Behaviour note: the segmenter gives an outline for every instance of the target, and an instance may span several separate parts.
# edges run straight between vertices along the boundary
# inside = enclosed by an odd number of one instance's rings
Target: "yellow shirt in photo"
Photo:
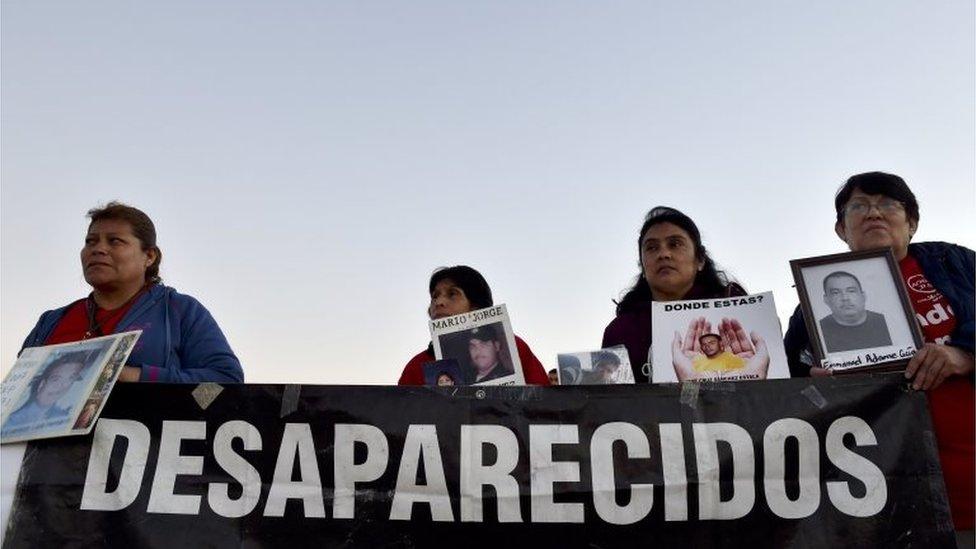
[[[745,365],[745,360],[727,351],[723,351],[714,357],[709,358],[702,354],[696,355],[693,360],[693,367],[696,373],[712,372],[723,373],[742,369]]]

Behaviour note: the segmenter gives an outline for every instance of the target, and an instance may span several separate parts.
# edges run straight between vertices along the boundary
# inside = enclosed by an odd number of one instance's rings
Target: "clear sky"
[[[4,0],[0,19],[2,186],[0,193],[0,355],[5,373],[40,313],[87,295],[78,257],[89,208],[115,198],[143,208],[157,224],[165,282],[201,300],[217,318],[253,382],[393,384],[406,361],[430,341],[426,319],[428,276],[437,265],[470,264],[486,275],[498,303],[507,303],[513,325],[548,368],[558,353],[598,348],[616,298],[637,273],[636,235],[646,210],[661,203],[682,209],[697,221],[713,257],[752,292],[773,290],[782,319],[797,305],[788,260],[846,250],[833,233],[833,192],[852,173],[879,169],[903,175],[921,200],[921,224],[915,240],[947,240],[976,248],[976,8],[971,0],[947,2],[595,2],[571,1],[261,2],[47,2]]]

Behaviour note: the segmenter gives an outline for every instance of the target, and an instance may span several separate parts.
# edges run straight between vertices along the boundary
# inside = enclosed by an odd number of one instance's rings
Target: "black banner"
[[[40,441],[28,447],[5,543],[8,547],[66,546],[157,547],[328,546],[601,547],[647,545],[710,547],[954,546],[953,532],[924,394],[908,390],[900,374],[798,380],[649,386],[400,388],[384,387],[254,385],[200,386],[122,385],[114,391],[92,435]]]

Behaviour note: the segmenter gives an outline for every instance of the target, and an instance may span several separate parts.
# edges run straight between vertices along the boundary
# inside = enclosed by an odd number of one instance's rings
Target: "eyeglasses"
[[[844,209],[846,215],[864,216],[869,212],[871,208],[876,207],[883,214],[894,214],[904,210],[904,204],[900,201],[889,198],[884,198],[877,202],[872,202],[865,200],[853,200],[847,203]]]

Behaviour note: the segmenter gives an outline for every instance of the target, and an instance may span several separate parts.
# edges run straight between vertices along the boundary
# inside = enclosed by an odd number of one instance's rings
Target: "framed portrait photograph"
[[[790,261],[815,362],[822,367],[838,373],[871,370],[901,370],[924,343],[896,262],[889,248],[828,255]]]

